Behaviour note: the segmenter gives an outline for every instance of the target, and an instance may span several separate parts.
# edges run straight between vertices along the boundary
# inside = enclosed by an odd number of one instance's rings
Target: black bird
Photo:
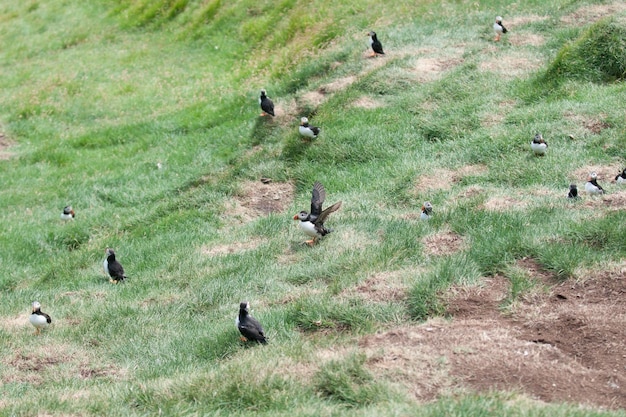
[[[325,200],[326,194],[324,186],[319,182],[316,181],[313,186],[311,202],[311,210],[309,214],[305,211],[301,211],[292,218],[295,220],[300,220],[300,226],[304,232],[304,233],[313,238],[311,240],[304,242],[311,246],[315,243],[316,239],[320,238],[333,231],[332,229],[328,229],[323,225],[324,221],[329,214],[338,210],[341,206],[342,202],[340,201],[322,211],[322,206]]]
[[[272,116],[275,116],[274,109],[274,104],[270,98],[266,96],[266,90],[262,89],[261,94],[259,100],[260,106],[262,110],[261,116],[266,116],[264,115],[268,114]]]
[[[570,184],[569,189],[568,198],[577,198],[578,196],[578,192],[576,184]]]
[[[245,301],[240,303],[239,313],[235,321],[236,325],[242,336],[242,340],[247,341],[256,341],[257,343],[266,344],[267,340],[262,327],[258,320],[257,320],[249,314],[250,304]]]
[[[499,41],[501,37],[502,34],[506,34],[508,31],[504,26],[502,23],[502,18],[501,16],[497,16],[494,23],[493,28],[496,34],[495,41]]]
[[[622,172],[615,177],[615,181],[620,184],[622,184],[626,182],[626,170],[625,168]]]
[[[585,184],[585,190],[586,190],[588,194],[593,195],[603,194],[604,193],[604,189],[598,184],[597,179],[597,173],[595,172],[591,172],[588,178],[588,180]]]
[[[67,205],[69,206],[64,207],[63,211],[61,214],[61,219],[66,220],[73,220],[75,216],[75,213],[71,205]]]
[[[382,48],[382,43],[378,40],[377,35],[374,31],[370,31],[368,34],[370,38],[370,44],[372,48],[373,51],[371,56],[373,57],[379,55],[384,55],[383,46]]]
[[[103,262],[103,267],[106,274],[110,276],[110,283],[116,284],[120,281],[122,281],[127,278],[124,272],[122,265],[116,260],[116,256],[114,250],[110,248],[106,248],[105,254],[106,258]]]
[[[299,133],[303,136],[313,139],[317,138],[319,134],[321,129],[318,127],[310,125],[307,117],[302,117],[301,119],[301,123],[299,127]]]
[[[30,323],[35,327],[35,334],[39,334],[42,328],[48,327],[51,323],[51,317],[47,314],[42,312],[40,303],[35,300],[32,304],[32,312],[29,318]]]

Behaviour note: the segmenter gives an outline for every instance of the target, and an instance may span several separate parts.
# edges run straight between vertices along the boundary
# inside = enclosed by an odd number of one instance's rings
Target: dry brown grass
[[[626,9],[626,4],[622,1],[618,1],[608,4],[601,4],[584,6],[572,13],[561,17],[561,21],[566,24],[580,26],[595,22],[604,17],[625,11]]]
[[[443,230],[431,235],[424,237],[422,241],[425,253],[432,256],[442,256],[449,255],[462,250],[466,247],[466,243],[462,236],[448,230]]]
[[[431,190],[446,190],[451,188],[456,183],[463,179],[463,177],[471,175],[479,175],[485,173],[488,169],[482,165],[467,165],[456,170],[452,170],[439,168],[433,170],[427,174],[421,175],[417,180],[414,192],[418,194]]]

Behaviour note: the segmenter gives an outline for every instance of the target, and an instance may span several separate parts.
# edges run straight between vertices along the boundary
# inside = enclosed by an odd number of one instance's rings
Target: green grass
[[[516,260],[529,256],[563,279],[624,258],[624,213],[564,199],[574,174],[585,166],[622,166],[626,158],[623,113],[623,16],[578,28],[558,20],[587,3],[577,1],[527,2],[523,4],[398,1],[382,14],[380,1],[208,1],[184,0],[87,2],[52,0],[7,3],[0,6],[2,73],[0,84],[0,130],[10,143],[11,159],[0,159],[0,266],[0,415],[247,415],[500,415],[624,415],[560,404],[537,404],[516,393],[460,394],[419,405],[390,379],[372,373],[357,344],[364,335],[446,314],[440,296],[451,285],[473,285],[490,274],[509,273],[512,304],[535,286],[524,273],[510,269]],[[328,205],[342,199],[343,207],[326,221],[335,231],[313,248],[306,247],[292,215],[309,207],[311,187],[316,179],[326,185]],[[285,198],[283,212],[255,216],[240,213],[246,184],[262,177],[294,185],[293,201]],[[546,39],[540,44],[491,43],[492,12],[551,17],[518,28]],[[267,331],[269,346],[248,346],[241,343],[233,321],[241,300],[248,300]],[[462,250],[439,257],[426,254],[423,238],[450,229],[468,243]],[[405,299],[368,298],[356,290],[373,277],[395,276]],[[111,286],[101,272],[104,249],[113,246],[129,277],[123,285]],[[53,326],[35,338],[25,315],[36,298],[53,317]],[[517,76],[484,67],[509,55],[538,63]],[[258,118],[257,96],[264,87],[280,109],[289,114],[272,121]],[[455,172],[468,164],[482,168],[459,178],[439,178],[445,186],[432,189],[417,187],[419,177]],[[368,30],[377,29],[389,55],[377,60],[364,59]],[[300,115],[307,115],[323,132],[315,142],[304,144],[296,130]],[[423,82],[422,57],[455,64]],[[539,130],[551,146],[544,158],[530,156],[528,143]],[[425,200],[433,202],[435,216],[426,223],[417,219]],[[344,356],[320,363],[317,351],[348,349]],[[58,217],[67,203],[77,210],[76,221],[64,224]],[[307,93],[328,88],[322,103],[306,102]],[[604,129],[592,133],[579,120],[600,120]],[[518,202],[499,209],[488,209],[493,200],[509,198]],[[356,77],[334,92],[327,86]],[[354,106],[365,97],[377,106]],[[598,55],[584,55],[591,42]]]

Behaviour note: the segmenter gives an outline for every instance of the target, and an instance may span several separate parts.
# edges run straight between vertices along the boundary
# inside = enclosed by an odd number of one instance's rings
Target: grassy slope
[[[164,5],[156,12],[144,3],[55,1],[0,6],[2,39],[1,130],[14,141],[15,158],[0,162],[1,264],[0,316],[10,318],[0,329],[1,414],[115,415],[237,413],[255,410],[272,415],[375,414],[458,415],[504,411],[521,415],[588,415],[570,406],[535,406],[503,394],[447,398],[417,409],[407,394],[370,375],[358,355],[318,366],[315,351],[354,345],[358,335],[437,312],[432,292],[456,281],[474,282],[484,275],[503,270],[516,258],[533,255],[545,266],[568,278],[595,264],[613,262],[623,257],[624,212],[605,213],[591,206],[563,200],[573,171],[588,165],[620,165],[624,162],[623,85],[569,81],[545,96],[530,81],[481,70],[481,64],[508,54],[548,62],[563,44],[584,29],[561,24],[558,18],[580,7],[580,2],[528,2],[523,6],[491,1],[482,5],[446,3],[433,7],[402,2],[381,16],[376,2],[320,1],[305,9],[306,2],[151,2]],[[317,87],[358,73],[355,83],[330,97],[317,108],[302,106],[324,130],[316,143],[304,147],[294,130],[297,125],[257,121],[256,95],[263,86],[282,108]],[[284,212],[244,222],[228,213],[244,182],[264,176],[296,184],[296,199]],[[337,233],[312,250],[298,245],[302,238],[288,215],[306,207],[312,181],[318,179],[327,186],[329,203],[341,199],[345,206],[329,220]],[[409,297],[406,303],[378,303],[344,295],[343,291],[384,270],[404,275]],[[524,26],[522,30],[545,37],[545,44],[491,44],[489,25],[496,14],[548,16]],[[267,349],[241,347],[233,323],[237,303],[249,298],[272,340]],[[449,228],[467,239],[469,249],[442,259],[424,256],[421,237]],[[414,192],[416,178],[442,168],[452,170],[470,164],[486,167],[447,189]],[[432,83],[415,81],[416,55],[463,60]],[[115,247],[131,278],[126,285],[110,286],[99,272],[105,246]],[[55,320],[53,329],[34,339],[25,314],[32,299],[38,299]],[[377,28],[389,53],[382,63],[363,59],[366,29]],[[513,194],[527,202],[527,209],[490,212],[480,209],[489,197]],[[565,134],[579,129],[575,118],[563,119],[563,114],[600,118],[608,126],[598,134],[576,133],[581,139],[571,142]],[[544,158],[529,157],[526,144],[535,131],[542,131],[553,150]],[[252,240],[251,250],[210,257],[202,249]],[[426,198],[434,203],[436,216],[428,225],[411,219]],[[79,211],[73,224],[60,224],[58,213],[69,202]],[[371,111],[349,104],[365,96],[383,105]],[[472,184],[483,190],[473,197],[460,197]],[[318,336],[319,321],[327,330]]]

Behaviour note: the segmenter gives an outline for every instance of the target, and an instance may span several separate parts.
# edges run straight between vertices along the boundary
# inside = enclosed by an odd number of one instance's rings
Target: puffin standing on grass
[[[35,327],[35,334],[39,334],[42,329],[48,327],[51,323],[51,317],[47,314],[41,311],[41,304],[37,301],[32,302],[32,312],[29,318],[30,323]]]
[[[378,40],[377,35],[374,31],[370,31],[367,35],[371,38],[369,42],[373,51],[370,57],[374,57],[379,55],[383,55],[385,54],[383,50],[382,43]]]
[[[307,137],[313,139],[317,138],[320,132],[320,128],[318,127],[312,126],[310,125],[307,117],[303,117],[302,116],[301,121],[299,128],[299,132],[302,136]]]
[[[534,137],[530,144],[531,150],[535,153],[533,154],[541,156],[545,155],[548,145],[546,141],[544,139],[541,133],[537,133]]]
[[[626,170],[625,168],[622,172],[615,177],[615,181],[619,184],[626,184]]]
[[[421,209],[420,219],[423,220],[429,220],[432,214],[433,209],[432,205],[429,201],[425,201]]]
[[[589,195],[596,195],[603,194],[604,192],[603,188],[597,183],[597,173],[595,172],[591,172],[588,178],[588,180],[585,184],[585,189]]]
[[[250,308],[250,303],[245,301],[240,303],[239,313],[235,320],[235,323],[242,336],[242,341],[256,341],[257,343],[266,344],[267,340],[262,327],[258,320],[251,316],[249,312]]]
[[[66,220],[73,220],[75,216],[75,213],[71,205],[67,205],[69,206],[64,207],[63,211],[61,214],[61,219]]]
[[[309,214],[305,211],[301,211],[292,218],[300,221],[300,226],[304,233],[313,239],[304,242],[310,246],[315,244],[316,240],[333,231],[325,227],[323,223],[326,218],[331,213],[338,210],[341,206],[342,202],[340,201],[322,211],[322,206],[325,200],[326,194],[324,186],[320,182],[316,181],[313,186],[311,202],[311,210]]]
[[[124,270],[121,264],[116,260],[116,256],[114,250],[110,248],[106,248],[105,254],[106,258],[103,262],[103,267],[105,272],[110,278],[110,283],[116,284],[121,281],[127,278],[125,275]]]
[[[569,189],[568,195],[567,197],[571,199],[577,198],[578,196],[578,192],[576,184],[570,184]]]
[[[497,16],[494,23],[493,28],[496,34],[495,40],[496,42],[500,40],[502,34],[506,34],[508,32],[506,28],[503,26],[502,22],[502,18],[501,16]]]
[[[274,109],[274,104],[272,100],[266,95],[266,90],[262,89],[261,94],[259,100],[260,106],[262,110],[261,116],[265,116],[268,114],[272,116],[275,116]]]

